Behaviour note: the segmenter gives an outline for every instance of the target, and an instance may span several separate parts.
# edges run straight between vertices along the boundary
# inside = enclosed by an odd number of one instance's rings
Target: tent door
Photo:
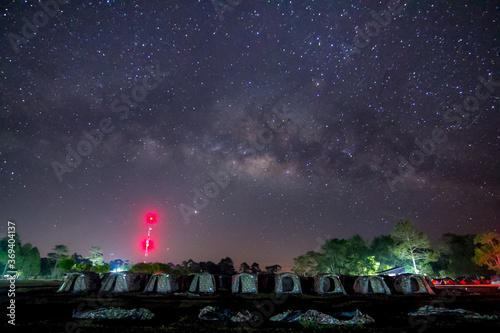
[[[327,292],[334,292],[336,291],[335,286],[335,282],[332,278],[328,277],[324,278],[324,291]]]
[[[288,276],[284,277],[283,277],[282,281],[283,291],[284,293],[293,292],[294,290],[294,283],[292,278]]]
[[[410,280],[411,287],[411,291],[412,293],[417,292],[419,292],[420,291],[419,284],[417,280],[418,279],[412,278]]]
[[[373,294],[371,293],[375,293],[374,292],[372,285],[372,281],[370,281],[372,280],[368,281],[368,293]]]

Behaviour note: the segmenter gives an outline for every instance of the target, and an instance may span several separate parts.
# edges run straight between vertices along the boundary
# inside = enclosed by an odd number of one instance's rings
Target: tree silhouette
[[[218,265],[219,270],[220,274],[227,275],[232,275],[236,273],[234,266],[233,260],[231,258],[227,257],[223,259],[222,258]]]
[[[294,258],[294,266],[292,270],[295,274],[303,276],[311,276],[315,275],[318,271],[318,260],[321,254],[313,251],[309,251],[305,254]]]
[[[273,265],[271,266],[266,266],[265,269],[268,274],[275,274],[277,273],[281,270],[281,266],[279,265]]]
[[[243,273],[249,273],[250,271],[250,266],[245,262],[241,263],[240,266],[239,271]]]
[[[432,264],[433,268],[442,275],[455,278],[459,277],[468,276],[484,275],[486,269],[483,269],[474,263],[475,247],[474,240],[476,236],[471,234],[467,235],[457,235],[452,233],[448,233],[441,236],[441,243],[438,248],[441,256],[437,262]]]
[[[68,246],[67,246],[63,244],[58,244],[60,245],[56,245],[52,250],[55,252],[48,253],[48,257],[53,260],[55,261],[55,262],[52,274],[54,278],[58,272],[57,271],[58,264],[61,259],[65,259],[69,257],[69,251]]]
[[[257,274],[261,273],[261,270],[258,263],[254,262],[251,266],[251,271],[253,274]]]

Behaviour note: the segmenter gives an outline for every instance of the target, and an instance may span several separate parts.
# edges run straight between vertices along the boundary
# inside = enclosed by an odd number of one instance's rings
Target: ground
[[[16,281],[15,302],[15,327],[2,321],[0,331],[5,332],[183,332],[212,332],[245,331],[236,323],[213,321],[205,321],[198,319],[199,310],[208,305],[237,310],[246,309],[260,313],[263,321],[252,327],[256,332],[324,332],[328,331],[341,332],[353,331],[362,332],[413,332],[480,331],[500,331],[500,321],[477,320],[465,319],[459,316],[409,318],[408,313],[424,305],[431,305],[453,309],[460,308],[490,315],[500,315],[500,291],[496,288],[468,288],[440,289],[436,296],[406,296],[402,295],[380,296],[365,296],[357,295],[322,297],[313,295],[293,296],[278,298],[270,294],[261,294],[249,297],[236,297],[227,292],[220,292],[215,295],[192,298],[177,296],[155,296],[133,293],[108,296],[101,296],[94,293],[86,295],[62,294],[55,293],[62,281],[43,280]],[[304,311],[313,309],[329,314],[358,310],[374,318],[375,323],[364,326],[327,327],[316,325],[305,327],[299,323],[273,323],[268,318],[289,309],[299,309]],[[75,309],[88,310],[111,306],[125,308],[147,308],[155,314],[154,319],[145,321],[134,320],[102,321],[73,319],[72,315]],[[6,318],[8,302],[8,281],[2,280],[0,284],[0,307],[3,313],[1,317]]]

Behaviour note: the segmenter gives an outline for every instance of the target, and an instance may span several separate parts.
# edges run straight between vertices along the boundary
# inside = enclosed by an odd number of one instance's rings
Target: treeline
[[[338,275],[365,275],[372,274],[395,267],[404,266],[406,271],[436,277],[461,277],[488,276],[500,273],[500,235],[496,233],[488,233],[477,235],[458,235],[450,233],[444,234],[436,247],[432,249],[426,234],[418,230],[410,220],[400,220],[390,234],[377,237],[368,245],[364,239],[357,235],[347,239],[328,239],[318,252],[310,251],[294,259],[293,273],[303,276],[313,276],[318,273],[332,273]],[[205,272],[212,274],[231,275],[237,273],[233,261],[230,257],[223,258],[218,264],[211,261],[196,262],[191,259],[176,265],[172,263],[139,263],[133,266],[129,261],[115,260],[108,264],[104,263],[101,248],[93,245],[90,250],[90,256],[84,258],[76,253],[70,256],[68,246],[61,244],[54,247],[47,257],[41,258],[38,249],[29,243],[23,245],[18,234],[10,234],[0,241],[0,271],[6,272],[12,256],[8,249],[15,249],[15,269],[22,278],[42,277],[47,278],[59,278],[67,271],[92,271],[98,273],[106,273],[114,269],[150,274],[161,271],[169,274],[182,275]],[[242,262],[237,272],[274,274],[281,271],[281,267],[277,265],[266,266],[262,270],[258,263],[249,264]]]
[[[52,249],[53,252],[48,253],[46,257],[41,257],[37,247],[33,247],[30,243],[22,244],[20,237],[17,233],[12,233],[0,240],[0,271],[3,271],[2,277],[8,271],[17,271],[20,278],[27,279],[38,277],[49,278],[59,278],[66,272],[71,270],[82,271],[92,271],[98,273],[106,273],[110,271],[110,265],[103,262],[102,258],[102,254],[99,247],[93,246],[90,250],[91,255],[85,258],[75,253],[70,257],[68,246],[63,244],[57,245]]]
[[[322,246],[319,252],[311,251],[295,258],[293,270],[297,275],[312,276],[318,273],[331,273],[339,275],[363,275],[372,274],[392,268],[403,266],[406,271],[436,277],[457,277],[486,276],[500,273],[500,235],[496,233],[491,233],[476,235],[458,235],[450,233],[442,235],[439,243],[435,248],[431,248],[430,243],[426,234],[418,230],[410,220],[400,220],[389,235],[384,235],[377,237],[369,245],[358,234],[348,239],[328,239]]]

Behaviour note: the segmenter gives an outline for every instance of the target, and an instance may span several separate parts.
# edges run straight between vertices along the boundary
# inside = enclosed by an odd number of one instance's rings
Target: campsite
[[[351,332],[500,332],[500,1],[318,0],[104,0],[82,1],[48,0],[1,0],[3,36],[0,99],[0,282],[0,333],[11,332]]]
[[[500,315],[500,291],[497,286],[433,286],[434,293],[409,293],[404,291],[404,283],[395,278],[373,279],[373,285],[364,277],[341,277],[321,275],[312,283],[311,278],[297,277],[292,274],[279,274],[272,280],[277,292],[255,292],[259,285],[250,274],[233,276],[231,288],[215,289],[217,284],[215,278],[209,274],[191,275],[189,289],[194,292],[177,293],[169,276],[160,273],[149,277],[146,285],[144,276],[110,274],[104,277],[101,290],[97,291],[94,280],[86,279],[91,290],[85,292],[64,290],[62,280],[16,280],[16,327],[3,326],[1,331],[46,332],[93,332],[97,331],[116,332],[192,332],[197,331],[216,332],[245,331],[250,328],[258,332],[276,332],[297,331],[312,332],[325,330],[371,332],[377,331],[396,332],[442,332],[468,329],[494,331],[500,329],[500,321],[457,315],[436,316],[432,315],[413,317],[407,315],[427,305],[449,309],[462,309],[484,315]],[[372,318],[375,322],[364,325],[349,325],[340,327],[314,324],[306,325],[296,322],[274,322],[269,319],[288,310],[305,311],[313,309],[329,315],[357,311]],[[147,309],[155,315],[149,320],[115,319],[73,319],[74,312],[82,312],[111,307],[126,309]],[[199,319],[200,311],[208,306],[235,311],[246,310],[261,317],[259,321],[245,324],[221,320],[209,321]],[[5,307],[8,281],[2,280],[0,284],[0,304]],[[108,292],[112,279],[117,292]],[[428,286],[425,280],[413,284]],[[79,289],[85,283],[75,283]],[[383,294],[375,289],[384,289]],[[397,284],[390,285],[397,280]]]

